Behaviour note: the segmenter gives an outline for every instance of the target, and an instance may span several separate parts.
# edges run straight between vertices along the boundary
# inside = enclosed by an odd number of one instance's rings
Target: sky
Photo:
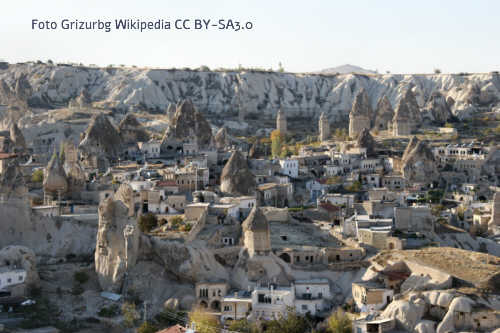
[[[500,19],[500,0],[453,1],[441,0],[426,1],[358,0],[311,0],[305,1],[287,0],[113,0],[43,0],[3,0],[0,10],[0,59],[12,62],[37,60],[88,64],[170,68],[197,67],[204,65],[213,68],[257,67],[278,69],[280,63],[288,72],[309,72],[346,64],[350,64],[385,73],[429,73],[438,68],[444,73],[469,72],[487,72],[500,69]],[[237,31],[212,29],[208,30],[120,31],[69,31],[60,29],[60,21],[65,18],[84,21],[126,19],[157,20],[194,19],[198,18],[214,20],[229,19],[252,23],[254,28]],[[32,19],[57,21],[57,30],[32,30]]]

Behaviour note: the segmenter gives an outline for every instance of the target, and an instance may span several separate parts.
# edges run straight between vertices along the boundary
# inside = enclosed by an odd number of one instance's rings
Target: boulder
[[[471,313],[473,306],[476,303],[469,298],[464,296],[460,296],[453,299],[449,306],[448,311],[436,329],[436,333],[441,333],[454,332],[456,331],[455,326],[456,312],[467,313]]]
[[[166,271],[177,279],[181,281],[192,283],[215,280],[228,280],[229,276],[225,268],[217,261],[212,253],[207,251],[204,247],[191,246],[177,241],[164,240],[153,237],[149,239],[149,245],[146,246],[146,241],[142,242],[143,248],[150,247],[145,257],[154,256]]]
[[[211,127],[207,120],[205,118],[200,112],[196,110],[193,104],[190,100],[184,100],[177,108],[171,123],[164,135],[162,141],[162,146],[167,145],[170,140],[185,142],[193,142],[197,144],[200,149],[207,149],[213,147],[213,139]]]
[[[425,302],[421,299],[417,299],[413,301],[400,300],[396,300],[390,303],[383,312],[382,315],[383,318],[394,318],[396,321],[397,327],[411,332],[422,318],[425,312]]]
[[[415,327],[414,332],[417,333],[436,333],[436,322],[429,320],[420,320]]]
[[[175,311],[179,309],[179,301],[177,298],[173,297],[168,299],[167,299],[164,304],[164,308],[167,310],[171,310]]]
[[[221,178],[221,191],[227,193],[237,195],[250,195],[254,193],[256,185],[255,178],[249,168],[246,160],[240,151],[234,151],[222,171]]]
[[[14,245],[5,247],[0,250],[0,266],[5,266],[13,268],[20,268],[26,270],[26,274],[27,272],[25,283],[30,286],[38,286],[39,282],[39,277],[36,265],[36,256],[34,252],[30,249],[26,247],[22,246],[17,246]]]
[[[442,281],[434,281],[430,275],[412,274],[402,283],[400,288],[402,293],[408,291],[420,291],[438,289],[443,289],[451,287],[452,281],[452,277],[450,276],[446,279]]]
[[[422,293],[422,295],[426,301],[428,303],[431,305],[443,307],[448,308],[448,307],[455,296],[454,294],[449,292],[443,291],[433,290],[435,291],[431,291]]]

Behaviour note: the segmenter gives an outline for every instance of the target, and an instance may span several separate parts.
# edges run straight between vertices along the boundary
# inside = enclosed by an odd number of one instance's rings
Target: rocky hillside
[[[276,113],[280,105],[289,116],[298,115],[317,116],[324,111],[330,119],[344,118],[351,108],[353,100],[359,90],[365,88],[373,109],[381,96],[386,95],[394,108],[408,86],[412,87],[420,107],[424,109],[435,92],[439,92],[446,100],[452,112],[460,117],[467,117],[477,109],[483,107],[490,108],[500,101],[500,75],[496,73],[474,74],[398,75],[343,74],[335,75],[299,74],[250,71],[207,72],[190,70],[122,68],[94,68],[79,66],[24,63],[9,65],[7,69],[0,69],[0,104],[8,104],[10,95],[18,93],[26,97],[30,107],[55,108],[78,102],[84,95],[87,101],[95,105],[124,111],[134,107],[154,111],[163,111],[171,104],[186,98],[190,99],[201,112],[235,114],[239,112],[271,115]]]

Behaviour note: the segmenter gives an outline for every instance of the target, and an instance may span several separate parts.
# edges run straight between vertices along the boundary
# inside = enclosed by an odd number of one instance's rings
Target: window
[[[231,306],[224,306],[224,311],[231,311]]]
[[[321,292],[318,293],[318,298],[323,298],[323,293]]]
[[[11,277],[10,279],[9,277],[7,280],[7,283],[11,283],[12,281]]]
[[[304,310],[307,311],[308,310],[308,306],[305,304],[304,303],[301,307],[303,311]]]
[[[23,276],[21,275],[19,276],[18,277],[18,281],[23,281]]]

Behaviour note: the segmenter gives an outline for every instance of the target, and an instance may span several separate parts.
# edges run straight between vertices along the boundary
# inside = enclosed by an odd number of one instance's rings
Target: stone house
[[[434,218],[429,207],[425,206],[419,206],[415,207],[414,206],[410,207],[394,207],[394,225],[395,229],[403,232],[434,231]]]
[[[379,283],[375,281],[364,281],[360,282],[352,282],[352,293],[355,304],[358,311],[362,312],[366,312],[377,311],[382,309],[391,302],[394,296],[394,290],[385,288],[384,286]]]
[[[295,289],[292,287],[279,287],[272,284],[268,287],[256,287],[252,293],[252,312],[253,318],[258,319],[271,320],[286,316],[288,308],[294,307],[295,295]]]
[[[264,206],[285,207],[289,205],[293,198],[293,184],[289,183],[288,184],[268,183],[257,185],[257,197],[260,204]]]
[[[320,312],[326,310],[326,304],[325,300],[331,299],[330,287],[328,279],[311,279],[309,280],[296,280],[292,286],[295,288],[295,300],[294,304],[297,313],[304,315],[308,313],[313,316],[317,315]]]
[[[160,151],[161,145],[161,141],[155,140],[149,140],[151,141],[143,142],[138,142],[138,147],[140,152],[146,159],[159,158],[160,158],[161,154]]]
[[[388,239],[390,238],[391,232],[391,227],[371,227],[369,228],[358,228],[357,236],[359,243],[368,245],[375,248],[379,250],[385,249],[389,247]]]
[[[199,306],[218,312],[221,311],[221,304],[229,289],[229,284],[225,282],[200,282],[195,284],[196,302]]]
[[[221,321],[224,322],[230,320],[235,320],[246,319],[252,311],[252,300],[251,293],[247,291],[234,291],[229,293],[224,297],[222,301],[221,312]]]
[[[281,173],[290,177],[294,178],[298,177],[299,163],[297,159],[288,158],[286,159],[281,159],[280,158],[279,163],[281,167]]]
[[[25,269],[21,269],[9,266],[2,266],[0,269],[0,292],[6,293],[11,296],[23,296],[26,291],[25,288],[25,283],[27,272]]]
[[[352,322],[352,326],[353,332],[358,333],[378,333],[393,332],[396,327],[396,320],[393,318],[385,318],[373,319],[369,316],[365,317],[367,318],[357,319]]]
[[[384,175],[382,178],[381,185],[391,191],[404,190],[406,187],[406,181],[404,177],[402,175],[398,174],[387,174],[389,175]]]

